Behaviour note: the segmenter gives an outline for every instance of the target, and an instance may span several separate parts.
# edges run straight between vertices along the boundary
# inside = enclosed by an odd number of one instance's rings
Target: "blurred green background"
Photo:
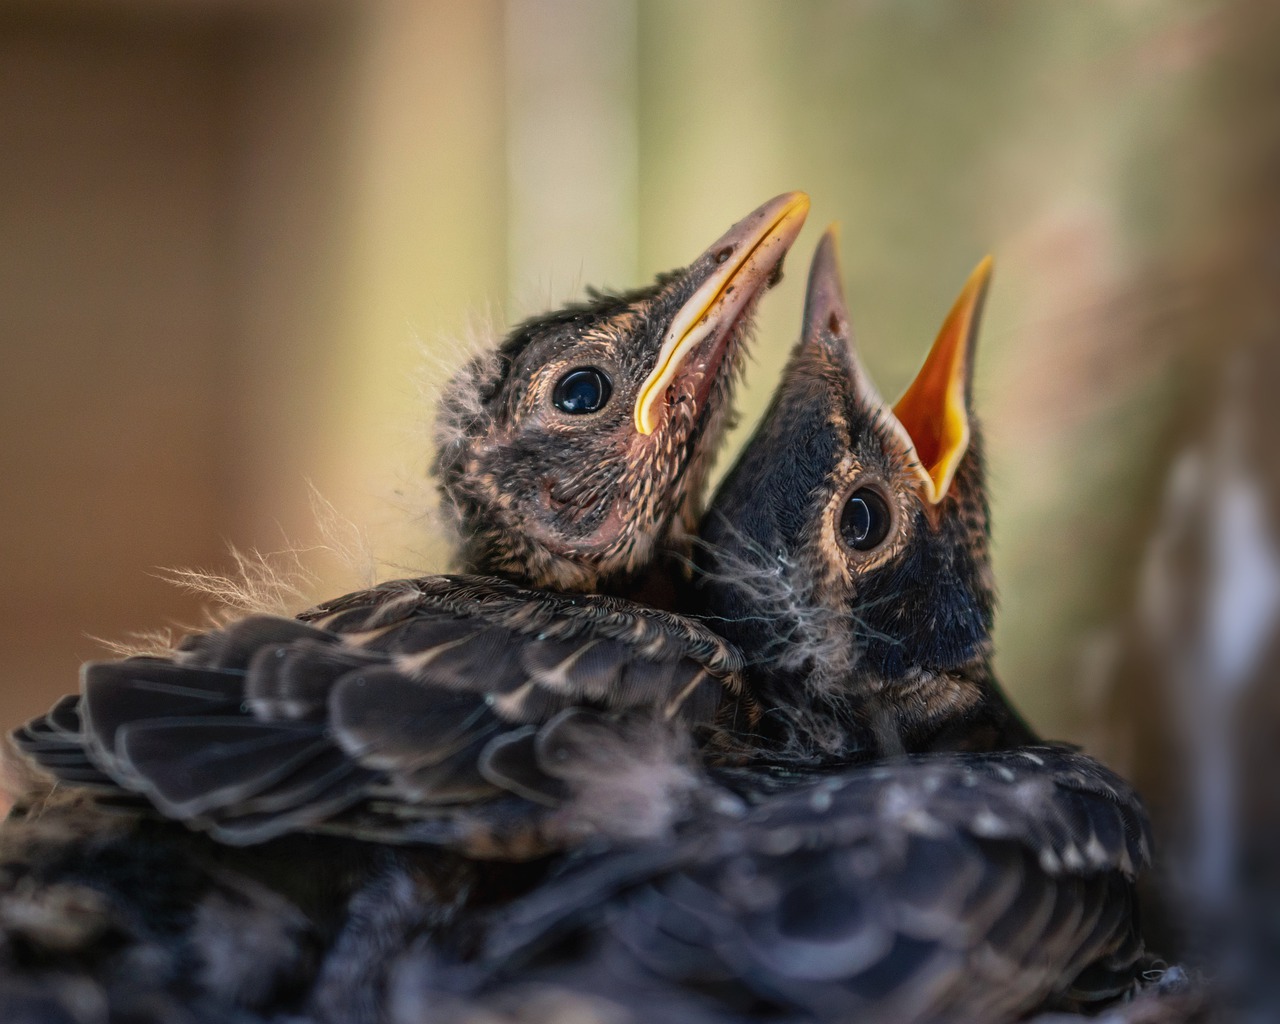
[[[1174,438],[1197,406],[1197,379],[1229,346],[1184,328],[1205,261],[1224,248],[1221,213],[1237,189],[1233,86],[1258,5],[1164,0],[1035,3],[922,0],[506,0],[257,0],[9,0],[0,7],[0,590],[0,719],[8,726],[75,687],[77,664],[128,631],[199,619],[199,601],[155,577],[158,566],[229,567],[227,544],[267,551],[322,543],[308,485],[366,531],[385,574],[442,569],[447,560],[424,481],[433,388],[472,341],[594,284],[626,288],[690,259],[748,209],[783,189],[809,190],[814,206],[785,283],[766,299],[735,448],[761,409],[798,328],[804,264],[824,224],[841,221],[847,292],[864,357],[888,397],[909,381],[966,274],[986,251],[997,257],[975,392],[991,455],[1000,611],[999,664],[1013,696],[1048,734],[1092,741],[1112,711],[1111,666]],[[319,552],[306,553],[315,595],[364,582]]]

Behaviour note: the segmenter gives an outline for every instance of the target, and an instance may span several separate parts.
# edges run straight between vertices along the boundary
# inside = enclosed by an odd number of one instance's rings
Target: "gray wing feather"
[[[724,690],[737,691],[738,654],[697,622],[611,598],[530,592],[495,578],[448,576],[396,582],[347,596],[292,619],[256,615],[186,640],[172,658],[135,658],[86,667],[80,699],[70,698],[14,735],[19,748],[56,778],[142,794],[163,814],[208,829],[228,843],[258,842],[290,830],[318,828],[391,838],[409,822],[415,837],[444,828],[450,813],[460,818],[452,832],[473,841],[489,827],[526,839],[542,829],[516,820],[508,800],[492,810],[478,807],[506,792],[526,800],[531,815],[564,799],[570,789],[534,745],[517,742],[530,727],[536,736],[570,708],[587,706],[611,717],[640,713],[692,723],[709,723]]]

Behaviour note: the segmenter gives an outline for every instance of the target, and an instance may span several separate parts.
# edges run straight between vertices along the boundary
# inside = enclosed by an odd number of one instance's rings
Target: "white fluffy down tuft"
[[[200,629],[216,628],[250,614],[293,615],[314,603],[321,595],[316,592],[322,580],[313,566],[325,561],[336,563],[351,582],[349,590],[371,586],[375,581],[378,562],[362,529],[346,518],[312,486],[309,498],[322,542],[308,547],[286,547],[276,551],[242,550],[229,545],[229,554],[235,566],[231,572],[219,572],[195,568],[169,568],[158,571],[156,576],[209,602],[203,625],[178,625],[135,633],[123,640],[94,639],[116,656],[171,655],[181,636]]]
[[[568,762],[574,767],[561,775],[573,795],[562,811],[563,824],[569,829],[625,841],[669,838],[680,823],[688,818],[701,793],[712,789],[696,765],[689,735],[667,722],[647,719],[620,724],[604,723],[586,728],[579,737],[579,755]]]

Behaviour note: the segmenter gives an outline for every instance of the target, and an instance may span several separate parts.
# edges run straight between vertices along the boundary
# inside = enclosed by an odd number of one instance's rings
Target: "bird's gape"
[[[633,461],[648,466],[650,477],[663,480],[672,499],[659,508],[652,509],[652,524],[664,532],[667,524],[680,519],[692,530],[700,516],[705,479],[718,448],[704,439],[722,437],[724,421],[731,416],[731,392],[741,375],[746,355],[744,336],[755,308],[755,301],[737,316],[722,343],[705,342],[689,359],[684,373],[668,386],[659,414],[660,427],[650,436],[638,435],[633,442]],[[647,494],[633,495],[633,500],[643,501]]]

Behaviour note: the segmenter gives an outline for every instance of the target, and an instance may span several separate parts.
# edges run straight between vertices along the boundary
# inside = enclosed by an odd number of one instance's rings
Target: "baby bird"
[[[228,844],[252,844],[300,829],[447,846],[478,856],[522,859],[573,840],[587,824],[575,810],[557,812],[574,787],[600,788],[600,774],[557,759],[595,724],[573,709],[646,710],[696,723],[711,720],[722,690],[737,687],[737,653],[700,624],[604,594],[562,593],[562,588],[636,589],[662,549],[678,546],[701,501],[698,486],[718,442],[757,298],[772,283],[809,207],[802,192],[773,199],[738,223],[688,267],[626,296],[601,296],[522,325],[492,355],[474,360],[450,386],[441,409],[438,474],[463,535],[463,561],[491,576],[444,576],[394,582],[324,604],[294,620],[258,615],[188,639],[173,656],[88,665],[82,691],[16,734],[17,745],[66,783],[141,794],[165,816],[201,827]]]
[[[759,706],[761,726],[744,739],[752,754],[799,766],[843,763],[896,753],[946,749],[992,749],[1031,741],[1032,734],[1003,697],[991,665],[995,596],[989,557],[989,526],[980,429],[970,410],[976,331],[992,263],[985,259],[965,284],[919,374],[893,408],[883,402],[851,346],[833,233],[827,232],[815,253],[808,286],[803,338],[757,431],[718,490],[702,528],[701,564],[707,621],[750,656],[745,693]]]
[[[736,652],[703,626],[620,598],[575,589],[638,594],[676,565],[701,508],[701,482],[720,439],[758,298],[775,280],[808,210],[807,196],[791,192],[770,201],[730,229],[689,266],[625,295],[604,295],[520,325],[498,349],[470,363],[443,395],[436,472],[461,536],[463,569],[490,573],[397,581],[327,603],[295,619],[256,615],[186,640],[172,654],[87,666],[82,690],[14,734],[15,745],[57,782],[53,791],[35,785],[0,830],[0,1006],[7,1021],[246,1020],[301,1012],[321,955],[392,871],[413,874],[418,912],[444,920],[470,899],[493,900],[521,874],[488,872],[450,850],[497,858],[529,858],[600,830],[660,834],[688,789],[686,773],[674,769],[655,793],[605,754],[612,744],[634,755],[669,735],[604,723],[581,706],[625,718],[628,709],[690,722],[708,719],[739,668]],[[433,844],[416,858],[363,838]]]

